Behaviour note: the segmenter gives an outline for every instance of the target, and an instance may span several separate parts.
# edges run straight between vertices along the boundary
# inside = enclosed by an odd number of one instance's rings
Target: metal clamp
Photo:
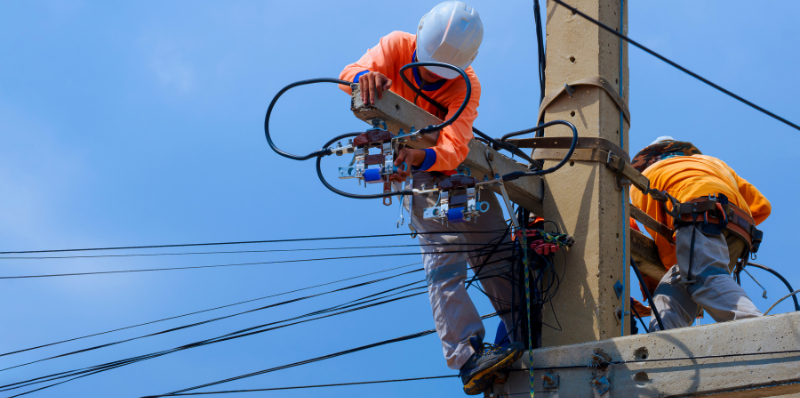
[[[616,155],[613,151],[609,150],[608,155],[606,162],[607,166],[616,173],[620,173],[624,170],[625,162],[623,158]],[[614,157],[618,160],[616,166],[612,165],[612,161],[615,161]]]

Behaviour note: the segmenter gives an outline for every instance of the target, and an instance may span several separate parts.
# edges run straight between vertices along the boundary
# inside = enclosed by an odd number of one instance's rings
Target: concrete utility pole
[[[600,162],[575,161],[557,172],[545,177],[544,218],[558,223],[560,230],[575,237],[575,242],[566,255],[566,266],[558,260],[555,265],[562,278],[558,293],[552,301],[555,314],[546,306],[544,310],[544,322],[551,326],[562,325],[561,331],[543,327],[543,346],[555,346],[602,340],[629,333],[628,315],[623,315],[622,323],[616,316],[617,310],[622,308],[629,313],[627,270],[630,261],[629,202],[627,189],[621,191],[616,175]],[[628,89],[627,44],[621,44],[619,39],[576,14],[552,1],[548,1],[546,23],[547,45],[546,95],[562,92],[550,102],[544,112],[545,121],[564,119],[576,124],[581,137],[602,137],[628,151],[628,122],[614,99],[622,86],[622,99],[627,103]],[[571,0],[570,4],[590,16],[626,34],[627,5],[623,0]],[[568,136],[568,132],[558,127],[546,130],[546,136]],[[597,77],[605,79],[605,86],[579,83]],[[619,298],[614,287],[618,282],[624,287]]]

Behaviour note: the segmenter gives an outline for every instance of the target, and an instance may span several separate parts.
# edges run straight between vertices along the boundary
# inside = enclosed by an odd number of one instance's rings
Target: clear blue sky
[[[0,250],[14,250],[223,241],[393,233],[398,208],[337,197],[319,185],[311,162],[295,162],[274,155],[263,138],[262,119],[272,95],[289,82],[314,77],[335,77],[344,65],[357,59],[382,36],[394,30],[414,31],[420,18],[436,1],[360,2],[351,1],[227,2],[195,1],[145,2],[40,1],[0,3]],[[129,274],[1,281],[0,351],[4,352],[284,291],[418,261],[418,256]],[[762,115],[631,47],[630,64],[631,153],[663,134],[692,141],[707,154],[720,157],[760,189],[772,202],[774,215],[763,224],[765,240],[757,260],[779,270],[800,287],[796,263],[798,177],[794,172],[800,159],[800,133]],[[796,123],[800,122],[800,80],[797,76],[800,2],[634,2],[629,8],[629,35],[710,79]],[[134,397],[168,391],[309,358],[434,327],[427,298],[422,296],[373,309],[171,355],[76,381],[33,395],[44,397]],[[470,2],[479,10],[487,31],[475,68],[484,88],[476,126],[494,136],[534,125],[538,101],[534,27],[531,1],[479,1]],[[221,388],[252,388],[449,374],[436,336],[419,339],[229,384]],[[353,292],[332,295],[90,353],[0,373],[2,384],[158,350],[315,310],[421,278],[418,273]],[[279,146],[296,153],[308,153],[333,135],[365,128],[349,111],[349,99],[331,84],[291,91],[279,105],[273,126]],[[373,253],[414,252],[414,247],[382,250],[54,260],[0,260],[0,275],[17,275],[217,264]],[[274,393],[291,397],[360,395],[462,397],[459,380],[450,380]],[[207,314],[2,358],[2,367],[211,317]],[[762,311],[786,291],[772,276],[756,270],[755,275],[769,290],[769,300],[747,276],[743,285]],[[259,249],[414,243],[407,238],[249,247]],[[474,291],[481,313],[491,312],[487,299]],[[256,307],[255,303],[218,312],[223,314]],[[777,308],[780,312],[792,309],[788,300]]]

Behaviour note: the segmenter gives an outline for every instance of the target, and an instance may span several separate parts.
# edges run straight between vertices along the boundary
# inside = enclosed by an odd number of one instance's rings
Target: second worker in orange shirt
[[[720,159],[704,155],[692,143],[675,140],[671,137],[661,137],[638,153],[631,164],[651,181],[651,189],[665,192],[681,203],[681,216],[675,226],[674,216],[667,213],[668,209],[675,210],[675,206],[669,204],[666,210],[662,203],[636,190],[631,190],[632,203],[658,221],[676,229],[673,246],[667,239],[648,228],[655,241],[661,260],[667,271],[655,290],[653,301],[666,329],[690,326],[702,308],[717,322],[757,317],[762,315],[742,289],[730,275],[737,265],[737,261],[755,251],[760,240],[759,231],[754,227],[769,216],[771,209],[769,201],[752,185]],[[652,318],[649,331],[658,330],[657,320]]]

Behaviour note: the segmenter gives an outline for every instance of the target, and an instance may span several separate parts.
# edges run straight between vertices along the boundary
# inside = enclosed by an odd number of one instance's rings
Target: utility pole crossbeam
[[[557,274],[565,276],[553,301],[553,311],[544,311],[544,323],[562,329],[543,328],[542,345],[547,347],[601,340],[629,333],[629,292],[626,272],[630,262],[629,198],[617,182],[617,175],[602,163],[575,160],[554,174],[545,176],[544,218],[556,222],[562,231],[574,237],[575,243],[566,254],[566,265],[556,261]],[[622,99],[627,102],[627,52],[620,53],[620,40],[553,1],[547,1],[547,65],[546,94],[559,92],[568,84],[594,78],[612,87],[606,88],[595,85],[577,85],[570,88],[570,95],[562,94],[550,102],[544,110],[544,122],[562,119],[574,122],[582,138],[603,137],[628,152],[628,117],[609,91],[619,92],[622,83]],[[574,0],[569,4],[608,25],[620,29],[622,0]],[[546,137],[564,136],[563,132],[547,128]],[[624,286],[621,296],[617,296],[614,287],[618,282]],[[616,313],[623,308],[625,320],[621,323]]]
[[[743,398],[786,396],[800,393],[800,352],[783,352],[800,350],[800,311],[783,314],[653,333],[535,350],[534,361],[536,394],[547,392],[547,397],[592,397],[615,398],[655,397],[684,397]],[[494,397],[513,397],[526,395],[529,390],[528,362],[526,356],[514,366],[506,384],[496,384],[484,396],[494,393]],[[597,353],[610,363],[629,362],[615,365],[589,367]],[[546,373],[551,380],[559,380],[556,387],[546,387],[543,377]],[[606,386],[602,378],[608,383],[609,389],[600,395],[598,389]],[[766,355],[741,355],[739,354],[778,352]],[[720,343],[720,335],[728,340]],[[646,362],[631,362],[637,360],[649,360]]]
[[[373,119],[380,119],[385,122],[389,131],[396,134],[401,128],[407,134],[413,126],[417,130],[426,127],[443,123],[440,119],[420,108],[391,91],[383,91],[383,99],[376,99],[374,106],[367,106],[361,101],[360,88],[354,86],[351,102],[351,109],[356,117],[368,123]],[[486,151],[493,153],[493,163],[501,176],[516,171],[527,171],[527,167],[490,148],[474,139],[469,142],[469,153],[463,164],[470,168],[473,177],[483,180],[484,175],[488,175],[490,180],[494,178],[490,166],[486,160]],[[516,203],[537,214],[542,214],[543,182],[541,178],[536,176],[522,178],[504,183],[510,199]],[[416,149],[425,149],[436,145],[438,134],[429,134],[415,141],[405,143],[410,147]]]
[[[660,281],[666,272],[666,268],[663,265],[660,259],[657,248],[654,241],[638,231],[630,230],[630,242],[631,256],[634,260],[642,273],[655,279]]]

